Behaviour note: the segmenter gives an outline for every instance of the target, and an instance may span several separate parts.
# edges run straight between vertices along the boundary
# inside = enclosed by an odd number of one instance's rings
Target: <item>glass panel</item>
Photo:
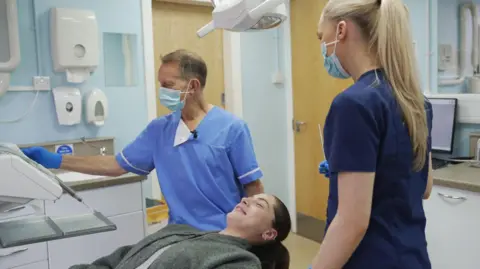
[[[104,60],[105,64],[105,76],[106,86],[137,86],[137,52],[136,48],[137,36],[134,34],[108,33],[104,33],[103,36]]]
[[[61,229],[65,237],[75,236],[88,234],[115,230],[116,226],[102,215],[98,212],[94,212],[96,213],[76,216],[72,216],[55,218],[52,217],[53,222]]]
[[[38,217],[30,217],[18,220],[0,223],[0,243],[2,247],[11,247],[51,240],[56,239],[62,236],[61,232],[51,220],[51,219],[45,216]]]
[[[6,248],[42,242],[60,239],[116,230],[117,226],[99,212],[93,212],[95,213],[73,216],[51,218],[47,216],[27,217],[22,219],[4,222],[0,222],[0,247]]]

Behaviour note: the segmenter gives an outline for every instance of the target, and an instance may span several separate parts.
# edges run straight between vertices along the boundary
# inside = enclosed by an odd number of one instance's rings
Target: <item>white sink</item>
[[[105,178],[105,176],[90,175],[88,174],[73,172],[67,172],[58,174],[57,173],[57,177],[64,182],[74,182],[90,180]]]

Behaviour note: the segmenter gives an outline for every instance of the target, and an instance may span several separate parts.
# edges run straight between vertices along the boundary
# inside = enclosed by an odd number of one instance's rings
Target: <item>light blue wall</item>
[[[404,3],[408,6],[410,14],[413,38],[416,43],[416,48],[419,71],[421,76],[423,88],[427,88],[428,61],[430,61],[430,88],[432,92],[449,93],[465,92],[465,85],[444,87],[439,87],[437,82],[439,76],[437,68],[438,64],[438,44],[452,44],[456,53],[459,46],[459,15],[458,7],[460,3],[469,2],[468,0],[404,0]],[[455,134],[454,151],[454,155],[461,156],[466,156],[469,152],[469,133],[480,131],[480,125],[466,124],[457,124]],[[427,1],[430,5],[430,10],[431,18],[430,25],[431,29],[430,34],[428,32]],[[430,49],[432,57],[428,57],[428,51],[427,49],[428,35],[430,39]],[[449,77],[456,76],[452,72],[440,73],[440,75]],[[476,2],[480,4],[480,0]]]
[[[29,143],[73,139],[77,139],[83,136],[89,137],[112,136],[116,138],[115,146],[118,151],[136,136],[147,124],[146,99],[143,79],[137,80],[137,87],[105,87],[105,73],[102,36],[102,32],[126,33],[137,34],[137,50],[134,58],[137,73],[136,77],[143,77],[143,66],[142,25],[140,1],[134,0],[123,0],[121,4],[114,0],[84,0],[80,1],[72,0],[17,0],[18,5],[21,51],[22,60],[20,65],[12,75],[11,86],[32,86],[32,76],[41,75],[50,76],[52,88],[60,86],[70,86],[65,80],[65,74],[58,74],[54,73],[51,59],[49,21],[50,9],[54,7],[75,8],[93,10],[96,14],[99,28],[100,50],[99,65],[92,77],[85,83],[79,86],[83,95],[93,88],[98,87],[104,91],[109,101],[109,116],[104,126],[99,128],[87,125],[84,121],[79,125],[68,127],[59,125],[56,118],[52,92],[40,92],[37,102],[32,112],[20,122],[11,124],[0,124],[0,141],[22,144]],[[9,92],[0,99],[0,121],[15,118],[21,115],[33,100],[35,92]],[[148,193],[151,193],[150,183],[145,183]],[[36,29],[39,39],[38,45],[35,39]]]
[[[272,77],[278,71],[284,71],[284,64],[283,27],[256,33],[242,33],[241,38],[243,113],[243,118],[248,123],[251,130],[258,160],[265,175],[263,179],[266,191],[275,194],[288,205],[289,199],[288,193],[287,148],[287,137],[286,130],[287,126],[286,115],[286,91],[284,86],[278,86],[272,83]]]
[[[459,39],[459,5],[462,3],[472,2],[465,0],[431,0],[437,7],[438,12],[432,12],[435,22],[432,29],[436,36],[436,44],[451,44],[454,49],[454,52],[457,56],[460,46]],[[456,129],[454,147],[454,154],[464,156],[469,154],[469,134],[472,132],[480,132],[480,125],[476,124],[458,124]],[[438,87],[438,92],[443,93],[453,93],[466,92],[467,82],[462,85],[456,86],[446,86]],[[437,80],[439,76],[451,77],[456,75],[456,72],[446,72],[438,73],[437,68],[437,63],[431,69],[432,73],[436,75],[435,80]],[[471,26],[468,24],[467,29],[468,36],[467,40],[468,48],[471,48]],[[472,67],[468,66],[467,70],[468,74],[472,75]],[[468,62],[470,59],[470,55],[468,52],[467,58]],[[480,1],[473,1],[480,5]],[[439,49],[434,48],[435,52]],[[438,55],[437,52],[433,55]]]

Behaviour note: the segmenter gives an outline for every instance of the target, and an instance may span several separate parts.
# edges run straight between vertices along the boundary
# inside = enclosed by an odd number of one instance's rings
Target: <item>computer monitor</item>
[[[454,137],[456,121],[457,99],[453,98],[429,98],[430,102],[432,105],[433,114],[432,133],[431,132],[432,140],[432,153],[441,153],[452,154],[453,150]]]

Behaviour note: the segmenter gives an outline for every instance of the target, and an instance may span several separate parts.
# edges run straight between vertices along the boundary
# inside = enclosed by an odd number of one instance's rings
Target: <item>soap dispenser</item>
[[[86,96],[86,118],[87,122],[96,126],[103,126],[108,115],[108,102],[107,98],[105,94],[102,90],[98,89],[94,89]]]

